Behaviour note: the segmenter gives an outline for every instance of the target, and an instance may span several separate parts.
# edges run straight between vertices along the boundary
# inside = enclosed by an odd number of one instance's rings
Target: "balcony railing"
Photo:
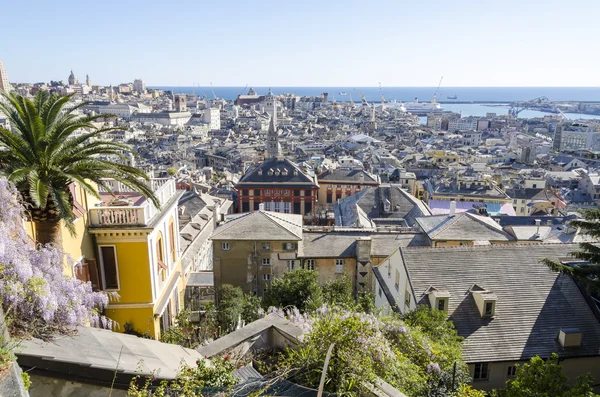
[[[132,206],[102,206],[89,209],[90,219],[91,226],[101,226],[105,227],[114,226],[140,226],[147,225],[159,211],[152,201],[145,199],[140,205]],[[176,194],[176,185],[174,179],[162,178],[154,178],[146,182],[146,185],[151,188],[162,207]],[[138,192],[115,180],[107,179],[104,182],[111,187],[113,194],[118,197],[120,193],[136,193]],[[100,193],[109,193],[104,189],[100,188]]]

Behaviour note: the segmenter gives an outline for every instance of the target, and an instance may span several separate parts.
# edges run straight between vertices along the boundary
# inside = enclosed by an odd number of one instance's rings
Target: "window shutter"
[[[86,266],[88,274],[89,280],[92,284],[92,288],[94,291],[98,291],[100,289],[98,269],[97,267],[97,263],[96,259],[92,258],[89,258],[84,260],[84,264],[81,266]]]

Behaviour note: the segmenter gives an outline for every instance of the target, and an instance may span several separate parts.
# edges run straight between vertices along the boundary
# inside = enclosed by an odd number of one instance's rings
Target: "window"
[[[226,251],[230,250],[230,243],[228,242],[223,242],[221,245],[221,249],[224,251]]]
[[[443,311],[445,310],[445,301],[444,299],[440,299],[439,301],[438,299],[438,310]]]
[[[300,190],[294,190],[294,196],[300,196]]]
[[[493,312],[493,302],[485,302],[485,307],[484,316],[492,316]]]
[[[274,190],[274,194],[277,195],[281,194],[280,193],[280,190]]]
[[[332,203],[332,195],[331,193],[327,193],[326,198],[327,203]]]
[[[270,281],[270,276],[272,276],[268,273],[264,274],[263,275],[263,280],[266,281]]]
[[[380,286],[378,290],[379,297],[382,297],[382,290]]]
[[[265,195],[270,195],[271,191],[268,189],[267,189],[263,192],[265,192]]]
[[[159,264],[159,269],[162,268],[166,269],[165,261],[164,256],[163,243],[162,234],[159,232],[156,243],[157,258],[158,266]]]
[[[341,274],[344,272],[344,268],[345,260],[343,259],[336,259],[335,262],[335,273],[337,274]]]
[[[337,190],[338,189],[341,189],[342,187],[342,185],[338,185],[340,184],[336,185]]]
[[[408,288],[405,292],[405,303],[407,306],[410,305],[411,299],[411,295],[408,290]]]
[[[249,204],[251,203],[247,202],[242,202],[242,212],[249,212]]]
[[[113,246],[100,246],[101,273],[102,276],[103,286],[105,290],[118,290],[119,288],[118,265],[116,255],[116,248]]]
[[[294,250],[296,248],[296,244],[294,243],[283,243],[283,249],[286,250]]]
[[[288,214],[291,213],[291,203],[287,202],[281,204],[283,204],[283,212]]]
[[[174,262],[176,259],[176,248],[174,223],[171,219],[171,221],[169,225],[169,241],[171,257]]]
[[[396,269],[395,276],[395,288],[398,292],[399,290],[400,273],[398,270],[397,270]]]
[[[487,380],[488,378],[489,373],[488,368],[488,363],[478,363],[476,364],[475,364],[473,380]]]
[[[508,366],[507,373],[507,377],[514,377],[516,374],[516,366],[512,365],[514,366]]]
[[[307,270],[315,270],[315,260],[313,259],[306,259],[304,263],[304,268]]]
[[[290,191],[288,190],[284,190],[284,195],[288,196],[290,193]]]
[[[307,215],[311,213],[312,209],[312,203],[308,202],[310,203],[305,203],[305,215]]]
[[[287,270],[290,271],[294,270],[295,268],[295,260],[288,260],[287,263]]]
[[[263,242],[261,245],[261,249],[264,250],[270,250],[270,244],[267,242]]]
[[[254,196],[260,196],[260,190],[258,189],[254,189]]]
[[[305,196],[311,196],[311,190],[305,190]]]
[[[262,265],[265,266],[269,266],[271,265],[270,258],[263,258],[262,261]]]
[[[247,189],[243,189],[242,192],[242,196],[248,196],[249,191]]]
[[[342,194],[340,193],[336,193],[336,201],[341,199],[342,198]]]

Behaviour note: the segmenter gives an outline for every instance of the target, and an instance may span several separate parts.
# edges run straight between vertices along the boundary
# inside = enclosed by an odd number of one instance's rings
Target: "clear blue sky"
[[[10,81],[31,82],[67,79],[71,68],[81,80],[88,73],[94,83],[115,84],[141,78],[149,85],[206,85],[210,82],[217,86],[375,86],[380,82],[385,86],[435,86],[443,74],[445,86],[600,86],[599,0],[386,0],[338,1],[326,0],[222,1],[110,0],[94,1],[32,0],[28,1],[4,0],[0,6],[0,57],[8,72]]]

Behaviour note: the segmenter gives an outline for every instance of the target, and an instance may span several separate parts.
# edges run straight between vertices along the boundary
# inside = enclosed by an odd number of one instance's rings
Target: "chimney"
[[[449,212],[449,217],[454,217],[456,213],[456,201],[452,200],[450,203]]]
[[[220,218],[219,213],[219,204],[215,202],[213,206],[213,211],[212,209],[213,215],[213,227],[216,229],[218,227]]]

